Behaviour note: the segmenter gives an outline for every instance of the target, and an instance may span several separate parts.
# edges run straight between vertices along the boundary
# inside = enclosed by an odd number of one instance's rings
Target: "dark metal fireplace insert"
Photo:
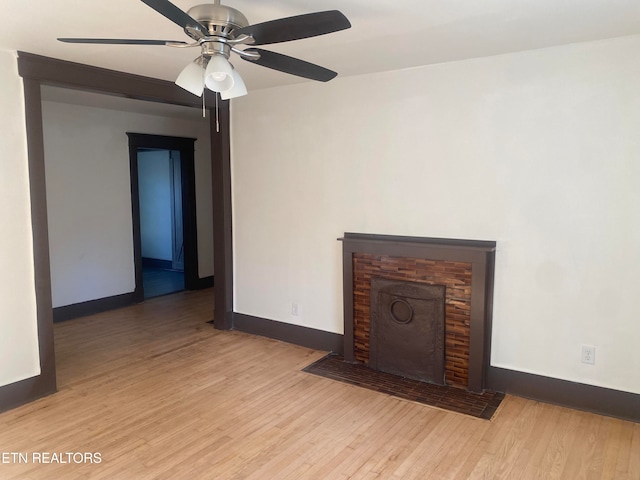
[[[374,369],[418,380],[444,385],[444,355],[445,285],[431,285],[379,278],[371,278],[371,324],[369,352],[369,366]]]

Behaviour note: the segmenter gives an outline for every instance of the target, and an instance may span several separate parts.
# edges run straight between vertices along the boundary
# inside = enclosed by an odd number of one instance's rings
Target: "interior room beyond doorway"
[[[138,176],[143,277],[144,297],[149,298],[184,290],[184,243],[182,225],[182,185],[180,152],[175,150],[140,148],[138,152]]]

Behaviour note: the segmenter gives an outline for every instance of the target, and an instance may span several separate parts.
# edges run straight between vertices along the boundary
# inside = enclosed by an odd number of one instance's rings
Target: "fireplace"
[[[495,242],[489,241],[463,240],[346,233],[343,239],[344,309],[344,357],[347,362],[364,364],[372,368],[432,382],[463,388],[473,392],[482,392],[490,357],[491,321]],[[410,331],[400,325],[410,318],[421,333],[420,339],[411,332],[403,341],[394,337]],[[426,318],[438,303],[444,310],[442,330],[434,320]],[[415,355],[434,359],[408,359]],[[438,372],[439,364],[443,364],[443,373]],[[402,351],[408,340],[412,345]],[[381,330],[379,323],[382,317],[384,325]],[[403,291],[400,284],[410,289]],[[444,346],[436,352],[438,344]],[[389,338],[391,345],[385,343]]]

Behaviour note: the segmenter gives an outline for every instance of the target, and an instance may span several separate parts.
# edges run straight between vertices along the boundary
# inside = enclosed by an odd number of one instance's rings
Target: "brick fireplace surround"
[[[490,357],[491,319],[495,249],[496,244],[492,241],[463,240],[347,233],[340,239],[343,243],[344,327],[344,357],[346,362],[369,364],[370,305],[371,277],[445,286],[445,383],[479,393],[483,391]]]

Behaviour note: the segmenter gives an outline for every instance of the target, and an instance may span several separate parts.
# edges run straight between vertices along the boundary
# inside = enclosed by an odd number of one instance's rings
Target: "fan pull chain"
[[[202,112],[203,118],[206,118],[206,114],[205,99],[205,95],[203,91],[202,98]]]
[[[219,133],[219,118],[218,99],[218,92],[215,92],[216,106],[216,132]]]

